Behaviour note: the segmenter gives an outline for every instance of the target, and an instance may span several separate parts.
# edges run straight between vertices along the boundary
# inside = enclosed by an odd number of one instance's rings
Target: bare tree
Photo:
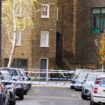
[[[22,28],[22,30],[25,30],[26,28],[26,26],[32,26],[32,10],[35,9],[35,6],[37,2],[36,0],[7,0],[3,1],[3,28],[5,28],[5,33],[8,37],[11,44],[11,48],[9,57],[9,61],[7,66],[8,68],[12,66],[11,65],[13,60],[14,53],[16,46],[16,40],[17,28]]]

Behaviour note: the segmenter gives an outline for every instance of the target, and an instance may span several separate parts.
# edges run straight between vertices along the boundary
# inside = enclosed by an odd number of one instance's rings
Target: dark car
[[[9,105],[15,105],[16,103],[16,89],[14,84],[8,81],[11,81],[12,79],[8,71],[6,70],[4,70],[0,69],[0,73],[1,73],[3,77],[3,78],[1,79],[5,81],[3,82],[8,90],[9,92]]]

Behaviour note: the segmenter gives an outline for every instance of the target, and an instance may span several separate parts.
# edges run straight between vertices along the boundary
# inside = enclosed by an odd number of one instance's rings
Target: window
[[[49,18],[49,4],[42,4],[41,7],[41,18]]]
[[[21,46],[21,36],[22,38],[21,34],[21,30],[17,30],[16,39],[16,46]]]
[[[105,8],[93,8],[92,11],[92,27],[93,33],[95,30],[96,34],[98,32],[103,32],[104,29],[105,31]]]
[[[41,31],[40,43],[40,47],[49,47],[49,31]]]
[[[14,58],[13,60],[12,67],[25,68],[29,67],[28,66],[28,59],[23,59],[19,58],[21,59],[16,58],[18,59]],[[5,58],[4,61],[4,67],[7,67],[9,59],[7,58]]]
[[[6,58],[4,60],[4,67],[7,67],[9,60],[10,59]]]

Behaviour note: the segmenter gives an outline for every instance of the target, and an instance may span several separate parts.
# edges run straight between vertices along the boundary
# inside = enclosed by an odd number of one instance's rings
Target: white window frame
[[[40,38],[40,47],[49,47],[49,31],[41,31]]]
[[[41,18],[49,18],[50,16],[49,17],[50,13],[49,15],[50,11],[50,5],[48,4],[41,4]],[[45,6],[46,6],[47,10],[43,10],[42,7]],[[44,15],[43,12],[47,12],[47,15]]]
[[[16,35],[16,46],[21,46],[22,42],[22,31],[21,30],[17,30]]]

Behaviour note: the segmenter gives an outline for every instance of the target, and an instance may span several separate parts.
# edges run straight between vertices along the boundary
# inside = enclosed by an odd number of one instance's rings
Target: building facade
[[[26,27],[26,29],[24,31],[20,30],[18,31],[17,35],[19,35],[16,43],[16,47],[13,58],[14,57],[12,65],[12,67],[28,68],[41,69],[39,68],[46,69],[48,68],[51,69],[55,68],[56,64],[55,65],[56,59],[56,29],[57,11],[57,1],[55,0],[37,0],[37,4],[34,5],[35,7],[32,12],[32,16],[31,14],[33,21],[33,27]],[[3,45],[2,58],[2,66],[6,66],[8,62],[9,57],[11,48],[11,43],[5,29],[6,29],[4,26],[3,31],[6,33],[4,34],[3,35],[3,40],[2,47]],[[23,18],[19,16],[19,19]],[[33,7],[29,7],[27,8],[31,8]],[[28,11],[27,12],[28,14]]]
[[[17,67],[25,67],[44,70],[45,69],[53,69],[57,68],[61,69],[73,69],[78,67],[85,68],[94,68],[94,69],[99,67],[99,58],[98,51],[99,51],[96,44],[96,40],[101,36],[104,30],[105,24],[105,1],[103,0],[51,0],[37,0],[37,5],[35,5],[35,12],[34,10],[32,11],[33,27],[27,27],[27,28],[22,35],[21,42],[19,40],[19,43],[17,43],[22,45],[17,46],[14,55],[13,65]],[[7,53],[4,50],[9,50],[11,46],[8,45],[10,45],[7,36],[6,38],[4,34],[3,38],[4,40],[3,45],[3,49],[2,61],[4,66],[6,65],[9,57]]]
[[[18,8],[18,5],[14,11],[15,11],[16,22],[15,20],[16,24],[16,43],[13,58],[12,65],[11,65],[12,67],[27,68],[29,67],[30,69],[32,66],[32,27],[28,25],[26,25],[30,23],[25,21],[27,20],[24,18],[31,18],[27,16],[29,16],[29,14],[27,11],[27,15],[23,13],[23,8]],[[12,6],[5,5],[7,4],[7,1],[6,0],[1,4],[3,4],[2,11],[3,9],[2,18],[3,27],[2,32],[2,66],[7,66],[8,64],[9,59],[11,52],[13,44],[13,37],[14,39],[13,30],[13,19],[12,21],[13,17],[13,10]],[[32,8],[32,7],[28,7],[30,11],[30,8]],[[12,3],[9,4],[12,5]],[[15,0],[14,2],[16,2]],[[8,12],[7,10],[8,8]]]
[[[76,0],[58,0],[58,9],[59,7],[58,11],[59,9],[58,15],[59,17],[57,23],[57,41],[58,39],[57,44],[57,62],[58,66],[62,67],[60,68],[68,69],[72,69],[71,65],[72,67],[72,65],[75,61],[74,62],[75,58],[75,44],[76,40],[75,42],[76,30],[76,2],[77,4]]]
[[[56,66],[56,29],[57,13],[57,0],[38,0],[37,9],[41,11],[37,12],[33,20],[35,24],[35,26],[33,30],[33,46],[32,51],[33,49],[32,53],[33,51],[32,58],[33,58],[32,61],[33,68],[40,69],[40,68],[43,69],[54,69]]]
[[[103,30],[104,30],[105,20],[105,12],[104,14],[105,1],[103,0],[81,0],[58,0],[60,5],[60,16],[63,18],[59,18],[57,30],[59,35],[63,36],[62,37],[61,39],[62,45],[62,53],[61,57],[62,57],[61,63],[62,61],[62,65],[65,69],[66,64],[68,68],[76,67],[89,68],[95,68],[93,69],[100,67],[99,62],[99,54],[98,56],[99,50],[96,44],[96,40],[97,42],[99,41],[99,37],[102,36]]]
[[[99,48],[97,47],[96,40],[99,46],[99,37],[101,37],[104,31],[105,25],[105,1],[103,0],[97,1],[99,0],[86,1],[88,0],[77,0],[76,15],[77,13],[76,26],[76,62],[82,66],[80,67],[87,68],[85,67],[90,68],[101,68],[99,63],[100,59],[99,52]]]

